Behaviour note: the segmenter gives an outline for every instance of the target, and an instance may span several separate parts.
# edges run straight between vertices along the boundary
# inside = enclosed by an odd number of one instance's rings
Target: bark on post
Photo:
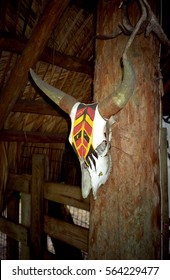
[[[155,36],[151,34],[147,39],[143,34],[136,37],[128,53],[136,71],[136,86],[134,94],[130,101],[126,106],[118,115],[117,123],[113,127],[113,137],[111,151],[113,163],[113,167],[112,172],[108,181],[104,186],[100,188],[96,202],[91,197],[89,248],[89,259],[160,259],[160,254],[161,225],[160,216],[160,189],[159,166],[159,94],[158,90],[159,86],[158,49],[159,44]],[[94,90],[95,100],[100,101],[120,84],[121,76],[120,59],[126,43],[129,37],[121,35],[116,38],[111,40],[96,40],[96,58],[94,84]],[[99,0],[97,22],[97,34],[110,34],[116,32],[120,19],[119,0],[111,1]],[[139,15],[139,6],[134,2],[129,10],[132,22],[136,22],[137,14]]]

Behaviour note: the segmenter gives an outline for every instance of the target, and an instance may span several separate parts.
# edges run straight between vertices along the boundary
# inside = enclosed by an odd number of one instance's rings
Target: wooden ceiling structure
[[[31,81],[29,74],[29,68],[33,68],[39,76],[50,84],[60,89],[73,96],[82,102],[89,103],[93,101],[92,86],[93,88],[93,73],[95,58],[94,50],[95,48],[95,20],[97,0],[93,1],[89,0],[20,0],[16,1],[8,0],[2,0],[0,3],[0,110],[1,114],[0,121],[0,141],[7,141],[52,142],[65,142],[68,133],[69,121],[68,116],[64,113],[39,91],[35,87]],[[163,81],[165,92],[163,99],[163,115],[170,115],[170,56],[166,56],[161,62]],[[167,11],[166,3],[164,3],[162,19],[164,31],[169,33]],[[166,48],[163,52],[167,52]]]

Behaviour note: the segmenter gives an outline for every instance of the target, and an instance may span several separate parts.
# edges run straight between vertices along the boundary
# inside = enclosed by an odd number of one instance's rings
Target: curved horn
[[[132,65],[130,61],[127,57],[127,52],[133,41],[135,37],[138,33],[141,26],[146,19],[146,9],[142,8],[142,14],[133,31],[131,34],[129,39],[127,43],[122,56],[123,74],[123,78],[121,83],[119,87],[116,92],[113,93],[104,99],[103,101],[99,102],[99,111],[101,115],[105,118],[109,118],[111,116],[115,114],[119,111],[126,105],[133,93],[135,86],[135,73]],[[140,1],[142,4],[141,0]]]
[[[99,111],[102,117],[105,118],[109,118],[113,115],[114,115],[122,109],[126,104],[132,95],[135,87],[135,73],[131,63],[127,58],[123,60],[123,79],[118,89],[112,94],[107,97],[98,104]]]
[[[30,74],[32,78],[36,85],[40,88],[42,92],[46,95],[66,113],[70,114],[71,110],[74,105],[74,104],[78,102],[75,98],[52,86],[43,81],[31,68],[30,70]]]

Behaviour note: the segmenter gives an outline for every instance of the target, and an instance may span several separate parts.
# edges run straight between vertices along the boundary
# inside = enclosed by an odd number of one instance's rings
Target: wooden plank
[[[33,67],[39,58],[50,36],[53,29],[57,26],[64,11],[69,3],[69,0],[50,0],[47,4],[36,26],[33,30],[32,34],[22,54],[12,70],[9,79],[6,84],[1,93],[0,98],[0,110],[1,114],[0,123],[0,129],[2,129],[5,121],[8,115],[12,110],[22,90],[26,86],[28,79],[28,72],[31,67]]]
[[[85,199],[82,198],[81,189],[79,186],[68,185],[50,182],[46,182],[43,184],[44,188],[44,198],[50,200],[61,203],[67,205],[73,206],[81,209],[88,210],[89,210],[90,206],[89,205],[89,198]]]
[[[0,231],[6,234],[12,238],[16,240],[20,241],[24,244],[27,245],[28,243],[28,230],[25,226],[9,221],[5,218],[1,217],[0,220]]]
[[[50,64],[59,66],[67,70],[88,74],[88,75],[92,76],[93,66],[94,65],[90,62],[86,61],[79,58],[63,54],[56,50],[55,49],[55,54],[52,48],[46,47],[43,51],[39,59]],[[21,54],[25,47],[28,41],[27,39],[19,37],[15,35],[11,34],[6,34],[2,33],[0,37],[0,49],[3,50],[14,53]]]
[[[10,172],[8,179],[7,186],[8,190],[14,190],[20,192],[26,193],[30,193],[30,189],[31,175],[23,174],[20,175],[16,174],[11,174]]]
[[[44,231],[50,236],[65,242],[73,246],[86,252],[88,252],[88,229],[62,221],[58,219],[50,217],[46,215],[45,214],[44,221]]]
[[[21,196],[21,224],[27,227],[28,228],[30,228],[31,214],[31,198],[30,194],[22,193]],[[29,260],[30,258],[30,250],[29,246],[21,243],[21,247],[20,258],[22,260]]]
[[[162,189],[161,196],[161,215],[162,219],[161,226],[162,232],[161,236],[162,240],[162,259],[168,259],[169,257],[169,226],[168,228],[169,223],[169,219],[168,202],[168,178],[167,159],[167,130],[166,128],[162,128],[161,133],[160,151],[161,171],[161,191]]]
[[[31,220],[30,231],[31,255],[31,259],[42,259],[43,257],[43,252],[46,245],[45,242],[45,237],[43,231],[43,227],[44,205],[44,198],[43,183],[46,178],[46,176],[48,172],[48,164],[47,157],[44,155],[38,155],[34,154],[32,158],[32,171],[31,192]]]
[[[13,191],[12,199],[10,199],[7,205],[7,218],[8,220],[17,224],[19,223],[19,193],[15,191],[14,193]],[[7,259],[19,259],[19,241],[12,237],[7,235]]]
[[[13,109],[13,112],[20,112],[37,114],[44,115],[48,115],[62,117],[66,119],[67,119],[71,118],[63,111],[57,106],[56,107],[54,103],[51,103],[51,105],[44,101],[36,101],[22,100],[18,100],[15,105]]]
[[[9,168],[8,163],[8,159],[7,155],[6,146],[4,142],[0,142],[0,213],[4,210],[6,201],[5,196],[6,189],[8,176]]]
[[[46,134],[38,132],[25,131],[7,130],[2,130],[0,134],[0,141],[15,142],[20,142],[39,143],[65,143],[66,139],[67,139],[67,135],[63,134]]]

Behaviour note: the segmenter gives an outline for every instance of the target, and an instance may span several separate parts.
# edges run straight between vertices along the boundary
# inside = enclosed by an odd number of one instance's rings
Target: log
[[[159,74],[159,69],[157,64],[159,52],[159,43],[152,34],[146,38],[142,34],[136,37],[127,54],[129,58],[132,62],[136,73],[136,82],[135,91],[132,97],[128,103],[117,116],[117,122],[113,125],[112,130],[113,137],[111,145],[111,153],[113,166],[109,180],[98,190],[98,196],[96,200],[91,199],[90,204],[89,251],[88,259],[124,259],[128,260],[137,259],[161,259],[160,202],[160,189],[159,144],[160,96],[158,83],[153,78],[155,74],[155,69]],[[96,59],[94,85],[94,95],[95,99],[100,100],[116,89],[121,81],[121,74],[120,59],[128,39],[124,34],[112,40],[97,40],[96,45]],[[120,21],[120,13],[118,8],[120,4],[119,0],[111,1],[99,0],[97,15],[97,34],[107,34],[111,33]],[[137,1],[134,1],[129,8],[130,19],[135,23],[140,12]]]
[[[161,228],[162,248],[163,246],[162,254],[162,258],[165,259],[169,259],[169,221],[168,193],[168,175],[167,156],[167,130],[166,128],[161,128],[160,150],[161,170],[160,168],[161,176],[161,201],[162,199],[161,206],[161,211],[162,221]]]
[[[69,119],[69,116],[64,112],[57,106],[55,106],[54,102],[52,103],[48,100],[49,103],[48,103],[44,101],[39,101],[21,100],[17,100],[17,101],[14,106],[13,111],[14,112],[19,112],[35,114],[42,115],[48,115],[53,116],[62,117],[66,119]]]
[[[19,224],[19,193],[17,192],[13,192],[12,199],[10,199],[7,205],[7,218],[8,220],[17,224]],[[7,235],[7,259],[15,259],[15,260],[19,259],[19,243],[17,239],[16,241],[16,237],[10,236]]]
[[[16,174],[12,174],[10,173],[8,177],[7,190],[11,191],[12,190],[19,192],[26,193],[24,194],[28,194],[30,193],[30,189],[31,175],[25,174],[19,174],[21,175]]]
[[[25,226],[9,221],[5,218],[1,217],[0,220],[0,231],[4,233],[12,238],[21,242],[26,245],[29,243],[28,240],[28,230]]]
[[[54,107],[55,105],[54,103],[51,105],[47,103],[44,101],[34,101],[22,100],[18,100],[14,106],[13,111],[14,112],[18,112],[31,113],[41,115],[47,115],[63,117],[66,119],[69,119],[69,116],[58,107],[59,106]]]
[[[46,156],[44,155],[38,155],[34,154],[32,158],[32,171],[31,192],[31,213],[30,234],[30,251],[31,259],[42,259],[43,257],[45,247],[46,249],[46,245],[45,236],[43,230],[44,208],[44,197],[43,182],[47,179],[48,173],[48,161]]]
[[[58,66],[67,70],[83,73],[87,74],[91,76],[92,76],[93,65],[92,63],[78,58],[63,54],[60,52],[56,50],[55,51],[49,47],[46,47],[43,51],[39,59],[40,60],[44,62]],[[21,54],[23,51],[28,42],[28,40],[17,36],[13,37],[15,36],[11,34],[2,33],[0,37],[0,49],[6,51]]]
[[[56,183],[50,182],[46,182],[43,184],[44,190],[44,198],[53,201],[58,202],[62,204],[68,205],[82,209],[89,211],[89,200],[88,198],[84,200],[82,197],[81,192],[81,188],[78,186],[74,186]]]
[[[22,54],[11,72],[9,79],[6,84],[6,85],[2,91],[0,97],[0,110],[1,114],[0,123],[0,129],[2,129],[5,121],[9,113],[13,108],[21,92],[26,85],[28,78],[28,74],[29,68],[33,67],[41,55],[46,44],[47,43],[53,29],[57,26],[64,11],[69,3],[69,0],[52,0],[47,2],[48,3],[44,10],[44,11],[35,28],[33,31],[31,36]]]
[[[46,215],[44,217],[44,231],[50,236],[56,239],[58,239],[71,245],[86,252],[88,252],[88,229],[62,221],[58,219],[50,217]]]
[[[67,135],[63,134],[55,135],[57,134],[46,134],[38,132],[23,131],[9,130],[2,130],[0,134],[0,141],[16,142],[20,142],[37,143],[65,143],[67,138]]]

